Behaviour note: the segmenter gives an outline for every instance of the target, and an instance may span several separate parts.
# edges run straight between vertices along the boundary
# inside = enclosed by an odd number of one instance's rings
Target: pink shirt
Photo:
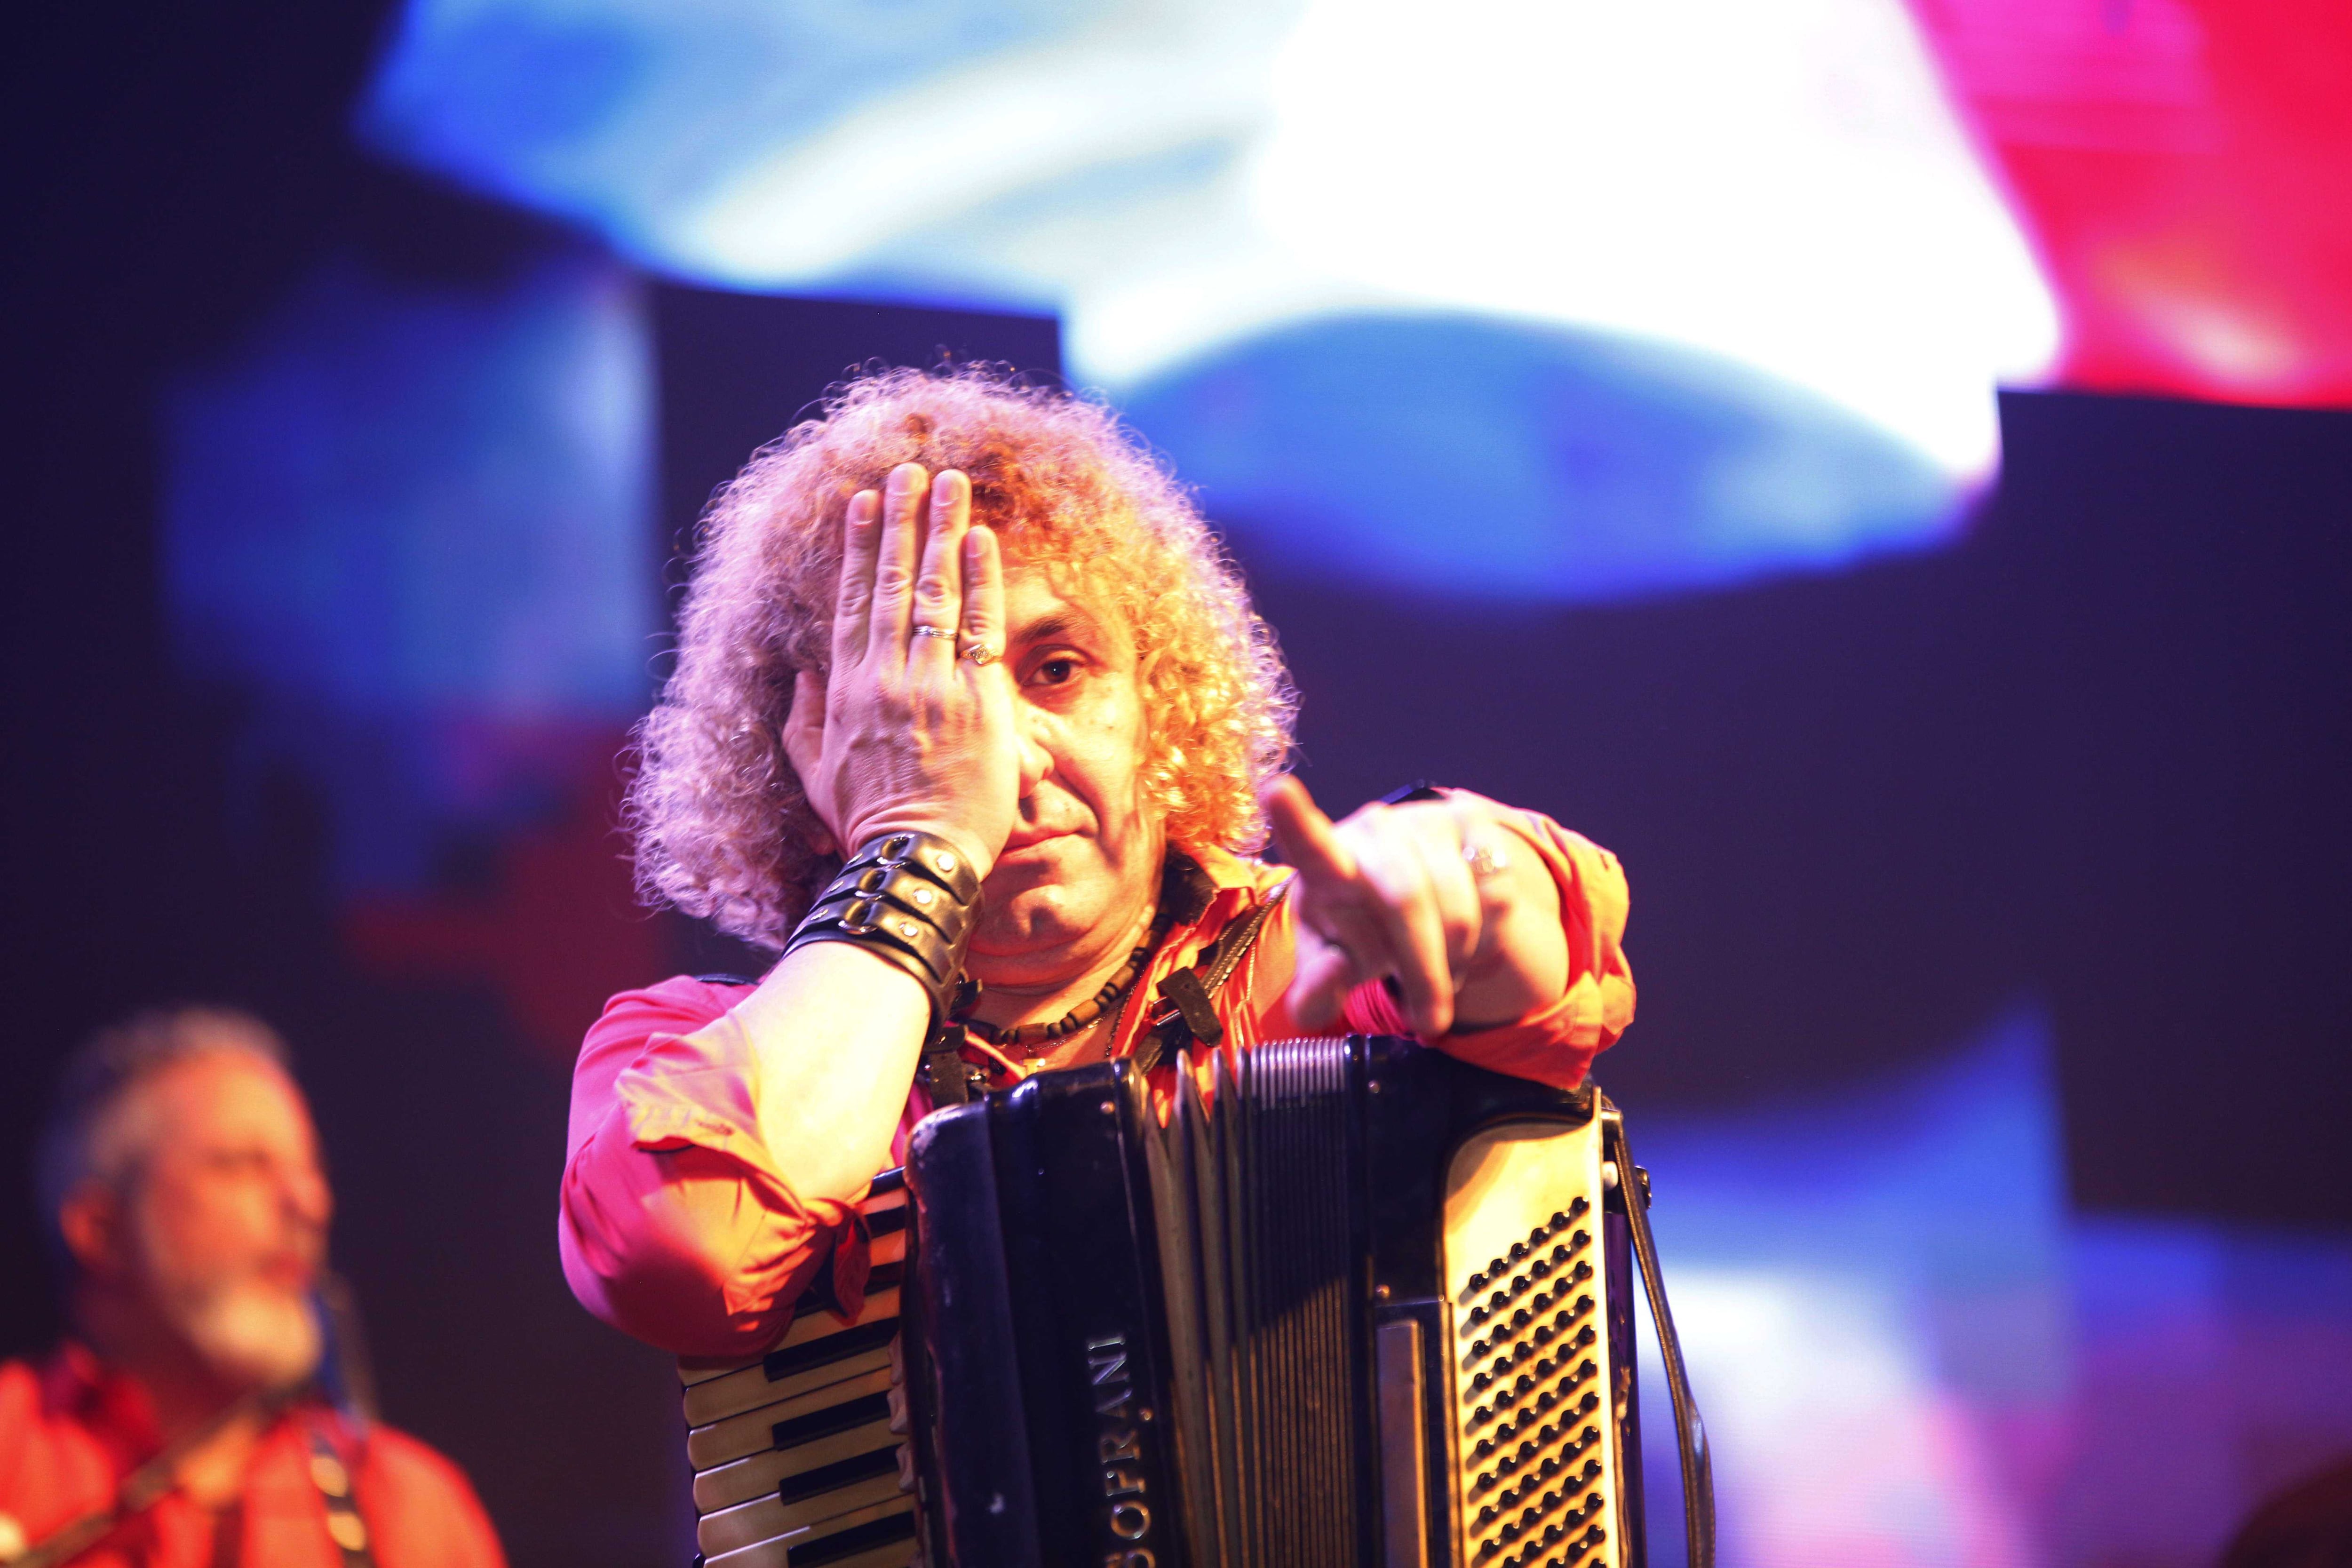
[[[837,1250],[840,1282],[853,1298],[863,1277],[863,1247],[835,1247],[856,1232],[852,1207],[797,1195],[759,1138],[749,1035],[728,1014],[750,988],[680,978],[614,996],[588,1034],[575,1068],[558,1230],[563,1267],[575,1295],[594,1315],[640,1339],[684,1355],[756,1354],[782,1333],[796,1300]],[[1634,987],[1621,944],[1629,903],[1625,879],[1614,856],[1535,812],[1508,815],[1559,886],[1570,974],[1561,997],[1515,1024],[1429,1042],[1466,1062],[1568,1089],[1580,1084],[1592,1058],[1617,1039],[1633,1015]],[[1301,1035],[1286,1005],[1297,931],[1288,900],[1278,902],[1254,946],[1214,999],[1228,1049]],[[1217,888],[1200,920],[1172,930],[1135,994],[1142,997],[1283,882],[1290,872],[1213,851],[1194,855]],[[1353,993],[1338,1032],[1408,1034],[1396,1006],[1378,984]],[[903,1160],[907,1135],[930,1107],[919,1085],[911,1094],[893,1142],[893,1161]],[[1112,1049],[1129,1055],[1150,1008],[1129,1005]],[[1153,1071],[1153,1091],[1164,1107],[1173,1091],[1172,1065]],[[1205,1052],[1192,1057],[1207,1089]]]

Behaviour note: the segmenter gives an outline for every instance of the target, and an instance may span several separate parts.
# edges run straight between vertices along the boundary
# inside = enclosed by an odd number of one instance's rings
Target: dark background
[[[2005,477],[1958,547],[1845,572],[1652,604],[1539,613],[1421,602],[1261,574],[1255,582],[1304,689],[1307,779],[1335,810],[1423,774],[1544,808],[1621,852],[1632,873],[1643,1022],[1601,1076],[1629,1106],[1712,1106],[1851,1080],[1941,1052],[2020,998],[2041,998],[2055,1018],[2073,1194],[2079,1205],[2311,1225],[2352,1225],[2352,902],[2344,782],[2352,756],[2352,416],[2056,395],[2004,398]],[[395,275],[488,279],[568,237],[368,163],[341,133],[383,8],[234,4],[176,11],[89,5],[20,20],[0,100],[8,185],[6,676],[7,1021],[0,1068],[0,1353],[37,1349],[57,1327],[40,1275],[22,1162],[54,1059],[89,1027],[145,1002],[211,997],[253,1005],[293,1037],[336,1169],[338,1257],[369,1311],[389,1415],[469,1468],[520,1564],[680,1557],[683,1472],[668,1368],[579,1311],[557,1273],[552,1232],[566,1086],[562,1062],[522,1045],[493,984],[371,979],[340,945],[320,806],[292,773],[269,786],[259,830],[231,829],[227,751],[241,718],[237,692],[185,685],[166,659],[157,577],[155,391],[169,371],[229,342],[321,257],[354,249]],[[852,362],[959,354],[1053,365],[1052,322],[658,290],[654,302],[663,395],[662,553],[711,487]],[[663,921],[654,969],[727,966],[727,946]],[[641,922],[608,881],[599,919]],[[608,990],[654,974],[588,975]]]

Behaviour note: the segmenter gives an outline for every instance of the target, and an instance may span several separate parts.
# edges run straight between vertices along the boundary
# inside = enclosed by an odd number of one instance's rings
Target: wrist
[[[969,868],[976,880],[984,880],[992,868],[1002,837],[993,847],[981,836],[961,826],[908,814],[887,813],[855,825],[842,848],[845,862],[855,862],[892,835],[911,834],[937,842],[953,856],[957,864]]]
[[[922,830],[901,828],[872,835],[861,844],[818,897],[785,946],[786,954],[815,942],[843,942],[859,946],[903,970],[922,985],[929,999],[934,1026],[946,1020],[963,976],[964,956],[982,908],[982,877],[957,842]]]

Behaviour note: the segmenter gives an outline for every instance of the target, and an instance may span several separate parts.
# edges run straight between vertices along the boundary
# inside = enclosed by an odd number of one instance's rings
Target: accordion
[[[1639,1568],[1645,1563],[1633,1295],[1637,1263],[1662,1351],[1677,1430],[1688,1563],[1712,1562],[1709,1464],[1649,1239],[1646,1179],[1631,1162],[1618,1113],[1591,1086],[1569,1093],[1475,1068],[1405,1039],[1354,1037],[1279,1042],[1214,1058],[1208,1100],[1181,1069],[1170,1114],[1156,1113],[1144,1075],[1126,1060],[1052,1073],[931,1115],[915,1131],[905,1171],[882,1176],[866,1204],[876,1267],[856,1322],[811,1300],[766,1356],[739,1363],[682,1363],[701,1552],[713,1568]]]

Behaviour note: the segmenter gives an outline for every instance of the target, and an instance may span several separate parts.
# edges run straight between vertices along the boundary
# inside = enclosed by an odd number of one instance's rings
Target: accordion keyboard
[[[1616,1568],[1622,1556],[1611,1338],[1600,1302],[1604,1299],[1599,1118],[1565,1132],[1555,1123],[1505,1123],[1467,1139],[1452,1162],[1445,1203],[1444,1269],[1452,1322],[1453,1437],[1459,1485],[1461,1561],[1466,1568]]]
[[[908,1238],[906,1194],[899,1172],[878,1176],[862,1207],[872,1239],[872,1269],[861,1311],[846,1324],[834,1310],[828,1270],[803,1300],[786,1333],[757,1358],[680,1361],[701,1561],[709,1568],[908,1568],[919,1553],[898,1313]]]

